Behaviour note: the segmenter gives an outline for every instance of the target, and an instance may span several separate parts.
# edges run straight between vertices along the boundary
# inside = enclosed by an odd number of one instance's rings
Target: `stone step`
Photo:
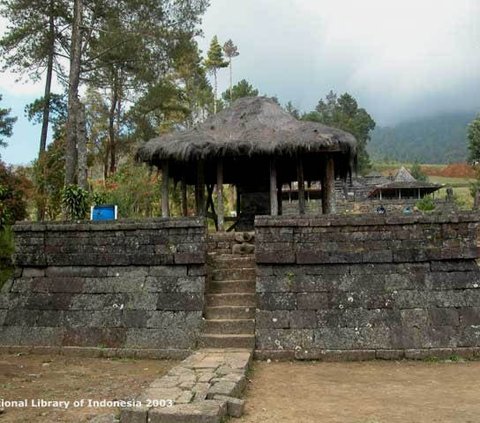
[[[255,319],[219,319],[217,320],[205,320],[204,332],[208,334],[253,334],[255,329]]]
[[[252,349],[255,345],[255,335],[231,335],[209,334],[201,334],[199,341],[200,346],[206,348],[247,348]]]
[[[240,268],[236,269],[214,269],[211,273],[211,280],[217,281],[228,280],[255,280],[256,276],[256,270],[252,268]]]
[[[228,293],[224,294],[206,294],[206,306],[234,306],[255,307],[256,301],[255,294],[251,293]]]
[[[207,307],[205,311],[205,315],[206,319],[251,319],[255,317],[255,307],[235,306],[214,306],[212,307]]]
[[[212,268],[217,269],[229,269],[236,268],[255,269],[256,266],[254,257],[246,256],[238,256],[222,254],[218,256],[208,256],[208,262]]]
[[[209,282],[208,287],[208,292],[211,293],[255,293],[255,280],[231,280],[227,281],[213,281]]]

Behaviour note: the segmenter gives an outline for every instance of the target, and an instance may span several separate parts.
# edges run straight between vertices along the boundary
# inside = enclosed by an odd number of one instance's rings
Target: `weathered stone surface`
[[[134,221],[35,224],[23,223],[16,226],[17,270],[12,281],[4,285],[0,295],[0,331],[7,336],[0,337],[0,345],[30,345],[113,349],[120,348],[164,351],[173,349],[185,351],[194,347],[202,324],[202,312],[204,304],[206,235],[204,219],[154,219],[150,220]]]
[[[181,404],[170,407],[156,408],[151,409],[148,414],[148,419],[149,423],[220,423],[222,419],[227,413],[227,406],[225,402],[215,401],[203,401],[187,404]]]
[[[196,352],[172,369],[164,376],[152,382],[148,388],[141,393],[137,400],[156,399],[170,400],[174,401],[174,406],[160,407],[153,408],[148,411],[148,422],[176,422],[185,423],[200,422],[204,423],[219,422],[227,415],[227,406],[229,414],[233,416],[240,416],[243,411],[244,402],[233,397],[239,397],[245,387],[246,381],[245,374],[251,359],[251,352],[247,350],[232,350],[205,349]],[[142,410],[135,415],[135,409],[122,410],[121,415],[125,422],[130,418],[147,419],[147,414]],[[221,394],[225,395],[225,399],[213,397]]]
[[[460,213],[455,215],[407,216],[329,216],[285,218],[281,217],[258,217],[256,221],[257,300],[256,323],[256,356],[273,358],[325,359],[328,351],[356,351],[350,356],[390,359],[404,358],[406,350],[417,351],[477,347],[480,342],[480,269],[474,260],[477,256],[476,243],[477,214]],[[328,353],[338,358],[340,353]]]
[[[245,401],[241,399],[222,395],[214,395],[214,399],[226,402],[227,404],[227,413],[229,416],[238,418],[242,416],[244,412],[245,406]]]
[[[134,408],[125,408],[121,410],[120,417],[120,423],[147,423],[148,407],[136,407]]]

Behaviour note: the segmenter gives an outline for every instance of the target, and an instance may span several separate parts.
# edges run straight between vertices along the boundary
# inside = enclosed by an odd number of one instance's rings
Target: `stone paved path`
[[[238,417],[243,414],[244,402],[240,397],[246,385],[246,374],[252,358],[252,351],[245,349],[203,349],[194,353],[171,370],[164,376],[152,382],[148,388],[137,398],[142,406],[122,410],[120,423],[183,423],[218,423],[227,415]],[[156,400],[171,400],[175,405],[171,406],[159,407],[154,406],[148,407],[148,402]]]

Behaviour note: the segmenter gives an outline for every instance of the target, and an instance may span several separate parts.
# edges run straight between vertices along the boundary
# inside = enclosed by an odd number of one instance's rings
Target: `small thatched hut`
[[[232,106],[220,112],[194,128],[161,136],[145,143],[137,152],[137,159],[160,167],[163,173],[162,216],[169,216],[168,197],[168,184],[169,178],[182,184],[183,212],[186,213],[186,185],[195,185],[196,210],[198,215],[206,215],[209,208],[219,228],[223,230],[224,218],[222,195],[224,183],[237,186],[237,224],[243,229],[252,225],[254,216],[261,214],[281,215],[281,185],[297,181],[299,189],[299,213],[303,214],[305,210],[305,182],[320,181],[322,188],[322,213],[331,213],[335,211],[334,196],[334,177],[346,178],[350,174],[356,157],[356,141],[352,134],[316,123],[300,121],[294,118],[271,99],[263,97],[249,97],[237,100]],[[216,213],[212,195],[215,184],[218,192]]]
[[[401,167],[397,172],[392,181],[377,185],[374,188],[369,194],[369,198],[382,200],[387,199],[420,199],[430,194],[433,194],[443,186],[425,181],[416,180],[405,167]]]

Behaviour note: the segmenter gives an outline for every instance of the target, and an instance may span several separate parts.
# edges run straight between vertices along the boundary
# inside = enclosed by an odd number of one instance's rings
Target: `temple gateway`
[[[182,186],[182,214],[187,215],[187,186],[195,186],[196,215],[213,217],[218,230],[223,230],[225,221],[223,199],[223,184],[235,185],[237,194],[237,216],[232,227],[238,230],[253,229],[254,215],[282,215],[282,185],[296,182],[298,189],[298,214],[305,214],[305,187],[314,182],[321,183],[322,214],[335,213],[335,179],[351,176],[356,156],[356,139],[347,132],[317,123],[297,120],[271,99],[264,97],[246,97],[238,100],[230,107],[220,112],[192,129],[166,134],[148,141],[137,151],[137,159],[158,167],[162,170],[162,217],[169,217],[168,187],[170,179]],[[217,188],[216,204],[212,196],[215,184]]]

